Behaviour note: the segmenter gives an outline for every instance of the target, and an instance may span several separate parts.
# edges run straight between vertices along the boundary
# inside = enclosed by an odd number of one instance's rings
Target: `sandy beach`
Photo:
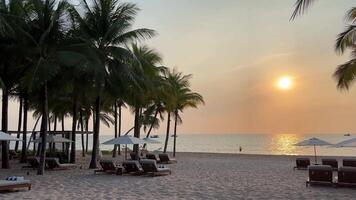
[[[83,165],[83,169],[55,171],[46,171],[45,176],[37,176],[35,170],[22,170],[20,164],[12,163],[12,170],[0,170],[0,179],[11,175],[24,176],[32,182],[32,190],[7,193],[0,193],[0,199],[125,199],[353,199],[356,193],[356,189],[325,187],[305,187],[305,181],[307,177],[307,171],[299,170],[293,171],[295,156],[240,155],[236,154],[179,153],[177,156],[178,164],[167,165],[172,169],[172,175],[158,177],[136,176],[127,175],[121,176],[101,174],[94,175],[92,170],[86,169],[90,158],[80,159],[79,164]],[[115,159],[119,162],[122,158]],[[26,175],[27,171],[31,175]]]

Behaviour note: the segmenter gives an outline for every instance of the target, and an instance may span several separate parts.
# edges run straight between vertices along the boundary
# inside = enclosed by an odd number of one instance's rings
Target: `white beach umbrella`
[[[101,144],[108,145],[126,145],[125,152],[125,160],[127,156],[127,145],[130,144],[142,144],[147,143],[146,141],[135,137],[131,137],[127,135],[123,136],[122,136],[115,138],[114,138],[103,143]]]
[[[356,147],[356,138],[352,138],[352,139],[345,140],[336,144],[332,145],[331,147],[339,148],[344,147]]]
[[[1,131],[0,132],[0,141],[23,141],[20,139],[15,137],[10,135],[10,134],[5,133]]]
[[[69,143],[73,141],[66,138],[64,138],[60,136],[50,135],[49,134],[46,138],[46,142],[49,143]],[[36,143],[40,143],[42,142],[42,138],[39,138],[32,141],[32,142]]]
[[[323,140],[316,138],[309,138],[311,139],[304,140],[294,145],[297,146],[313,146],[314,148],[315,159],[315,163],[317,163],[316,148],[316,146],[326,146],[331,145],[331,144]]]
[[[144,142],[148,144],[148,143],[153,144],[160,144],[161,142],[160,141],[149,138],[143,138],[142,140],[146,141]]]

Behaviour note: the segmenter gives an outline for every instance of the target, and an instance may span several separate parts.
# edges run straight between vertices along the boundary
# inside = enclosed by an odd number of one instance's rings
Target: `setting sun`
[[[277,84],[278,88],[282,90],[286,90],[291,89],[293,82],[292,84],[292,79],[290,77],[284,76],[282,78],[281,76],[278,80]]]

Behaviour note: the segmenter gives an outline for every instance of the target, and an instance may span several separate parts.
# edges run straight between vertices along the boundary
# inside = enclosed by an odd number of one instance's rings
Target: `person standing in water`
[[[239,146],[239,151],[241,154],[242,150],[242,146]]]

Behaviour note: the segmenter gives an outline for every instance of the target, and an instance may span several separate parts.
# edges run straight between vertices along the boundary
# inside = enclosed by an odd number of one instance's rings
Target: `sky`
[[[337,34],[345,28],[344,16],[347,10],[355,5],[354,0],[329,0],[317,1],[306,14],[293,21],[289,20],[296,0],[154,0],[129,0],[141,7],[134,28],[150,28],[158,31],[158,36],[145,43],[160,52],[164,59],[164,66],[175,67],[180,71],[194,76],[191,81],[193,90],[203,95],[206,104],[196,109],[186,109],[182,115],[184,123],[178,127],[178,134],[204,134],[265,133],[269,134],[280,133],[335,133],[356,132],[356,88],[352,88],[348,91],[341,91],[336,88],[336,82],[332,75],[337,66],[347,61],[349,57],[348,53],[342,56],[335,53],[334,45]],[[279,90],[276,86],[276,81],[283,76],[290,76],[293,80],[293,87],[289,90]],[[10,107],[9,129],[16,129],[18,102],[11,102]],[[123,117],[123,131],[130,129],[133,123],[133,118],[130,112],[126,110]],[[113,134],[113,127],[108,128],[101,125],[102,134]],[[160,134],[165,132],[166,120],[155,133]],[[65,126],[70,130],[71,123],[69,118]],[[28,126],[32,129],[33,119]]]

